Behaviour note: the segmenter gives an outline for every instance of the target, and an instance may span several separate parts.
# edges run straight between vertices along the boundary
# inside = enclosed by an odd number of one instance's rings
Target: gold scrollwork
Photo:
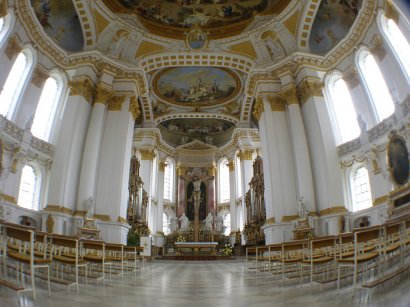
[[[110,99],[112,95],[112,89],[109,87],[103,84],[98,84],[96,87],[96,93],[95,98],[93,104],[95,104],[99,103],[107,105],[110,101]]]
[[[70,82],[69,80],[68,85],[70,89],[70,96],[81,96],[85,98],[85,100],[91,103],[94,93],[94,84],[88,79],[76,79],[71,81]]]
[[[131,113],[134,120],[134,121],[139,117],[141,113],[138,102],[137,98],[134,96],[130,98],[130,105],[129,110]]]
[[[263,112],[264,112],[264,108],[263,99],[261,96],[258,96],[256,99],[255,105],[254,106],[253,111],[252,113],[255,118],[259,121]]]
[[[143,149],[138,150],[140,151],[141,155],[141,160],[148,160],[153,161],[156,156],[155,152],[153,151],[155,150]]]
[[[111,111],[121,111],[122,107],[123,104],[125,100],[125,96],[113,96],[108,99],[108,110]]]
[[[250,150],[240,151],[237,155],[238,157],[241,161],[246,160],[253,160],[253,158],[252,158],[254,150],[252,149],[248,149]]]
[[[324,83],[318,79],[305,79],[299,84],[298,89],[298,91],[302,105],[307,102],[309,98],[314,97],[323,97],[323,91]]]

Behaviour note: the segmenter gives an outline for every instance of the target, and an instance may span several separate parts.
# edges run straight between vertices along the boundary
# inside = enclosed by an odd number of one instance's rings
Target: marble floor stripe
[[[135,306],[158,307],[163,306],[194,307],[225,306],[229,307],[256,306],[261,307],[292,306],[299,307],[318,306],[345,307],[349,306],[396,307],[410,307],[410,273],[403,276],[400,281],[372,292],[371,301],[366,301],[366,292],[361,290],[355,298],[351,298],[351,287],[344,287],[339,295],[336,295],[335,285],[325,285],[321,291],[318,286],[311,289],[307,286],[300,287],[298,283],[286,284],[282,287],[282,283],[271,279],[265,279],[262,275],[257,278],[251,274],[246,274],[243,264],[240,260],[232,261],[165,261],[157,260],[147,264],[146,272],[140,272],[136,276],[125,276],[123,280],[116,278],[106,281],[104,285],[89,284],[87,288],[81,284],[79,295],[72,290],[68,294],[65,287],[53,285],[51,298],[47,296],[44,283],[39,283],[38,299],[33,301],[30,294],[23,294],[22,306],[62,307],[81,306],[110,307]],[[0,287],[0,307],[18,306],[16,296],[13,291]]]

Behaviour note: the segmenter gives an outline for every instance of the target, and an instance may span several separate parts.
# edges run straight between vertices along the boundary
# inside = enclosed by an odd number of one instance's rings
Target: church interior
[[[410,3],[404,0],[0,0],[0,257],[0,306],[54,306],[62,302],[68,306],[249,306],[340,306],[410,306],[408,269],[410,265],[410,142]]]

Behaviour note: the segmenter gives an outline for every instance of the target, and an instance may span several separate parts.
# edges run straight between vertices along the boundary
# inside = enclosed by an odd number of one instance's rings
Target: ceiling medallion
[[[203,50],[208,44],[208,34],[204,31],[198,26],[196,24],[190,31],[186,33],[186,36],[185,41],[187,46],[192,50]]]

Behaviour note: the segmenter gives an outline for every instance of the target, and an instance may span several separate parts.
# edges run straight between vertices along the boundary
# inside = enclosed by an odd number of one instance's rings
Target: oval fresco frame
[[[211,107],[223,104],[236,98],[240,92],[241,88],[241,81],[237,74],[231,70],[223,67],[219,67],[195,66],[180,66],[178,67],[172,67],[166,68],[157,73],[154,77],[152,83],[155,95],[165,103],[182,107],[193,107],[197,108],[206,107]],[[234,82],[234,90],[230,93],[224,97],[217,99],[206,99],[206,101],[190,101],[186,102],[178,101],[176,99],[168,97],[163,94],[159,88],[159,83],[165,74],[172,72],[174,70],[182,70],[187,69],[215,70],[220,71],[230,76]],[[205,96],[211,96],[213,94],[218,95],[218,84],[216,85],[217,89],[212,93],[204,93]]]
[[[405,185],[408,181],[410,173],[410,164],[406,142],[402,136],[395,134],[390,139],[387,145],[387,162],[389,170],[390,177],[396,185],[401,186]]]

